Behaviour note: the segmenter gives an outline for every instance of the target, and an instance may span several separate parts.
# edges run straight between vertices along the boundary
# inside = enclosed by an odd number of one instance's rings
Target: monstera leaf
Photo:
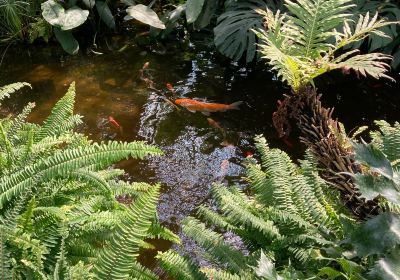
[[[128,15],[123,18],[127,20],[135,19],[141,22],[156,28],[161,29],[165,29],[165,27],[164,23],[160,20],[158,16],[152,9],[147,6],[141,4],[135,5],[128,7],[126,11]]]
[[[216,27],[214,30],[214,42],[218,50],[224,55],[232,59],[238,61],[246,52],[246,62],[250,62],[254,60],[256,53],[256,45],[257,39],[255,33],[251,30],[261,28],[263,24],[263,17],[255,10],[269,8],[275,10],[276,6],[273,1],[253,0],[240,0],[230,2],[225,12],[218,18]]]
[[[83,10],[76,6],[74,6],[66,10],[64,8],[61,4],[54,0],[49,0],[41,4],[42,14],[43,18],[52,25],[59,28],[64,31],[74,29],[82,24],[86,21],[89,14],[89,10]]]

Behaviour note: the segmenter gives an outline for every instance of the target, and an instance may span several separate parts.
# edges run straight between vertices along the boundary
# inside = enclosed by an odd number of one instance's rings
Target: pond
[[[197,40],[184,49],[178,45],[155,49],[131,46],[122,51],[105,51],[100,56],[93,53],[82,54],[72,57],[64,55],[57,46],[15,47],[9,48],[0,67],[0,85],[22,80],[31,83],[34,88],[15,95],[1,107],[1,115],[19,112],[27,102],[36,102],[36,107],[29,121],[40,122],[46,117],[57,100],[64,94],[72,81],[76,82],[76,112],[84,117],[84,124],[78,129],[96,141],[119,140],[123,141],[144,140],[161,148],[165,156],[141,162],[131,160],[118,164],[129,173],[129,179],[134,181],[159,182],[162,186],[162,193],[158,207],[160,221],[175,232],[180,233],[180,223],[183,218],[193,213],[200,203],[210,203],[208,193],[213,182],[242,184],[243,169],[240,163],[245,156],[253,152],[252,139],[256,134],[264,134],[271,146],[283,149],[295,158],[301,156],[304,150],[295,135],[285,142],[279,139],[273,127],[271,117],[278,101],[287,91],[271,72],[265,70],[262,64],[255,67],[245,67],[223,60],[212,48],[207,41]],[[374,119],[399,120],[400,93],[398,85],[392,83],[384,84],[379,82],[359,80],[355,77],[340,78],[340,73],[336,73],[319,81],[318,86],[323,94],[323,105],[336,107],[336,115],[349,130],[361,125],[371,125]],[[179,98],[192,98],[227,104],[239,101],[244,102],[240,109],[213,114],[209,117],[198,113],[192,113],[184,109],[178,110],[160,96],[164,96],[172,100]],[[152,269],[157,265],[154,256],[157,250],[166,250],[172,245],[157,239],[154,243],[156,250],[142,252],[141,262]],[[153,82],[156,90],[149,89],[140,78],[140,70],[147,61],[150,69],[145,73]],[[198,249],[191,241],[184,238],[179,250],[190,253]],[[125,45],[125,40],[118,37],[111,42],[121,46]],[[167,82],[174,86],[173,91],[166,89]],[[110,122],[110,117],[120,124],[121,128]]]

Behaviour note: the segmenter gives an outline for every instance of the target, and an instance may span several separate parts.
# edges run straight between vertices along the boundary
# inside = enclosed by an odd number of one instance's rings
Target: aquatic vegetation
[[[42,125],[33,124],[26,121],[27,116],[34,107],[34,103],[29,103],[18,116],[1,119],[0,127],[0,279],[114,279],[137,279],[137,275],[144,275],[151,279],[156,277],[136,261],[139,249],[152,247],[143,239],[156,237],[178,242],[178,237],[157,223],[156,207],[160,186],[143,183],[131,183],[118,179],[125,171],[109,167],[114,163],[129,157],[141,159],[147,156],[162,154],[160,150],[141,142],[126,143],[113,141],[106,143],[94,143],[73,130],[81,121],[81,117],[73,114],[75,94],[75,87],[73,83],[64,97],[60,99]],[[17,83],[0,88],[0,99],[3,99],[28,83]]]
[[[348,216],[338,200],[338,194],[330,189],[318,175],[318,170],[310,154],[298,167],[293,163],[285,153],[277,149],[270,149],[263,138],[256,138],[256,145],[261,161],[259,165],[253,160],[247,161],[247,177],[249,184],[249,189],[242,190],[235,186],[229,187],[214,185],[212,195],[217,208],[200,206],[197,213],[198,218],[190,217],[184,221],[183,230],[185,234],[196,241],[204,250],[203,257],[210,261],[210,265],[199,267],[190,258],[180,255],[172,250],[158,254],[162,267],[177,279],[334,279],[338,277],[345,279],[393,279],[388,275],[398,275],[398,262],[400,238],[397,233],[400,222],[398,203],[379,215],[362,222],[357,222]],[[383,127],[391,132],[380,134],[377,138],[386,142],[386,148],[400,141],[400,126],[393,127],[384,123]],[[356,144],[361,145],[359,157],[382,162],[384,155],[376,151],[371,151],[366,144]],[[227,239],[232,239],[232,235],[236,236],[235,245]],[[388,200],[383,200],[382,204],[387,204]],[[398,189],[393,193],[400,194]],[[396,159],[400,156],[397,152]]]

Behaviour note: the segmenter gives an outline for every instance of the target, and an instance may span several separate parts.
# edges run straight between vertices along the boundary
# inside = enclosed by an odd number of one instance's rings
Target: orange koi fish
[[[224,128],[217,122],[211,118],[207,118],[207,120],[210,126],[217,129],[221,131],[222,134],[225,138],[226,134]]]
[[[249,151],[247,151],[244,153],[245,157],[252,157],[253,155],[253,153]]]
[[[145,62],[142,68],[143,70],[148,69],[148,68],[150,64],[149,62]]]
[[[109,123],[113,125],[117,128],[121,128],[121,125],[111,116],[109,116],[108,119]]]
[[[239,106],[244,102],[241,101],[235,102],[231,104],[209,103],[199,101],[191,99],[185,98],[181,98],[183,99],[179,99],[175,100],[175,104],[179,105],[186,108],[189,112],[194,112],[198,111],[207,116],[209,116],[211,112],[212,113],[217,112],[224,112],[228,110],[239,110]]]

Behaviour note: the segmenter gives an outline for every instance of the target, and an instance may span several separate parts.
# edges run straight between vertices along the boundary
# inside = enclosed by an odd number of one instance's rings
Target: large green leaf
[[[96,8],[102,21],[111,29],[115,29],[116,24],[115,23],[114,16],[113,16],[109,7],[106,2],[101,1],[97,1],[95,2]]]
[[[368,256],[374,254],[382,254],[400,244],[400,215],[386,212],[368,220],[362,224],[352,232],[350,234],[350,243],[354,246],[355,254],[361,257]]]
[[[198,30],[202,29],[206,27],[210,24],[211,20],[215,14],[216,10],[218,6],[218,1],[216,0],[206,0],[204,5],[202,11],[193,24],[194,28]]]
[[[360,193],[360,197],[366,198],[368,200],[372,200],[379,196],[385,197],[385,198],[393,203],[400,205],[400,192],[397,185],[394,181],[381,176],[374,176],[370,174],[366,175],[360,174],[356,174],[355,179],[356,185]]]
[[[197,19],[201,13],[205,2],[205,0],[188,0],[186,3],[186,14],[187,22],[190,23],[194,23]]]
[[[371,279],[378,280],[399,280],[400,278],[400,250],[398,249],[396,250],[392,250],[394,251],[389,254],[388,254],[383,258],[376,262],[375,266],[373,268],[370,272]]]
[[[393,169],[390,162],[382,151],[380,151],[377,147],[372,144],[360,143],[362,144],[355,143],[353,145],[356,156],[356,160],[363,164],[367,165],[369,167],[374,171],[388,178],[389,179],[393,179]]]
[[[70,30],[79,26],[85,22],[89,14],[89,10],[83,10],[75,5],[67,10],[64,9],[64,7],[54,0],[49,0],[41,4],[43,18],[53,26],[58,27],[62,30],[67,31],[65,30]]]
[[[255,269],[256,275],[265,279],[274,280],[280,280],[284,279],[282,277],[278,275],[277,271],[276,271],[274,263],[269,259],[266,256],[263,251],[261,251],[261,255],[256,268]]]
[[[214,29],[214,42],[219,52],[228,57],[234,60],[239,60],[246,52],[246,62],[250,62],[254,60],[256,53],[256,35],[252,30],[261,28],[263,24],[263,17],[255,9],[266,8],[268,4],[262,0],[239,1],[241,0],[232,3],[222,15],[218,17],[216,29]]]
[[[147,6],[140,4],[128,7],[126,11],[128,15],[123,18],[127,20],[135,19],[151,26],[160,29],[165,29],[165,25],[164,24],[159,18],[157,14],[151,9]]]
[[[73,55],[77,54],[79,50],[79,44],[70,31],[64,31],[58,28],[54,28],[54,32],[57,39],[65,51],[70,54]]]

